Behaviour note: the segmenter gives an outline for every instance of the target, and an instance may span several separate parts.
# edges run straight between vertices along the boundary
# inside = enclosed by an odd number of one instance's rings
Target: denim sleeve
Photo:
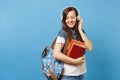
[[[64,30],[60,30],[57,37],[56,42],[57,43],[65,43],[66,41],[65,42],[66,38],[66,34]]]
[[[58,34],[58,36],[63,38],[66,39],[66,34],[64,30],[60,30]]]

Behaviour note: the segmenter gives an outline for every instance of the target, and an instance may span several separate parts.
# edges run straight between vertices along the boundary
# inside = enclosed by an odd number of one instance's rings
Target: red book
[[[82,42],[75,40],[71,40],[70,45],[68,49],[67,55],[70,57],[75,58],[75,59],[83,56],[85,51],[85,46],[84,42]]]

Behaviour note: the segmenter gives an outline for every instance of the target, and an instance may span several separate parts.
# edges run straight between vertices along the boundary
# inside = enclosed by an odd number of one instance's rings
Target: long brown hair
[[[62,13],[62,28],[66,33],[67,37],[69,41],[72,39],[73,39],[73,34],[72,36],[71,28],[70,28],[67,26],[65,21],[66,21],[67,14],[71,11],[74,11],[76,15],[76,17],[78,17],[79,14],[78,13],[77,9],[73,7],[68,7],[64,9]],[[78,26],[79,20],[76,20],[76,23],[73,29],[75,31],[76,35],[76,39],[83,42],[82,38],[78,30]],[[76,18],[76,19],[77,19],[77,18]]]

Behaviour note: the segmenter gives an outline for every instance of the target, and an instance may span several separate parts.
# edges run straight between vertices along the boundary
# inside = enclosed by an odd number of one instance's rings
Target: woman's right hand
[[[82,30],[83,24],[83,19],[80,15],[79,18],[80,22],[79,20],[78,30]]]
[[[80,57],[80,58],[75,59],[75,65],[80,65],[84,63],[84,57]]]

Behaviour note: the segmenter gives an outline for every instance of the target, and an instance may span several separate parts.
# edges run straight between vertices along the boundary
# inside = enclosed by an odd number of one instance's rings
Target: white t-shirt
[[[63,74],[62,75],[67,75],[67,76],[77,76],[86,73],[86,59],[85,62],[82,65],[76,66],[75,65],[66,64],[66,63],[64,63],[64,70],[63,70]],[[56,43],[65,43],[65,37],[64,36],[62,36],[63,35],[63,31],[61,31],[61,33],[59,33],[60,35],[59,34],[56,41]],[[85,55],[84,56],[85,57]],[[62,35],[61,34],[62,34]]]

